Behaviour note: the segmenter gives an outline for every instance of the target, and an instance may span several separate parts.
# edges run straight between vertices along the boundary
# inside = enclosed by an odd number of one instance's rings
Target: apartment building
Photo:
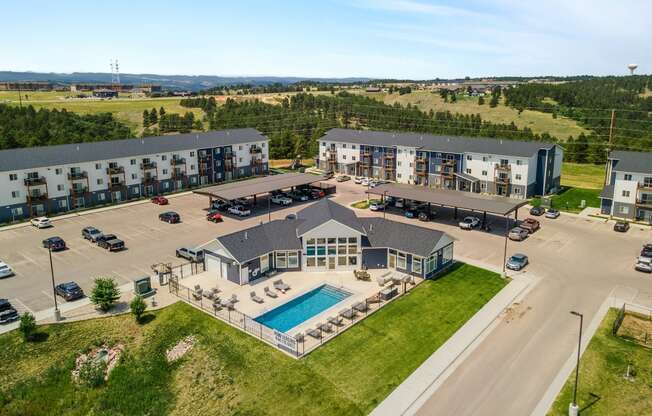
[[[338,128],[330,130],[320,139],[319,148],[318,167],[340,173],[431,187],[500,195],[516,198],[523,198],[554,193],[559,189],[563,156],[563,149],[554,143],[532,142],[496,139],[443,136],[415,133],[401,133],[374,131],[364,131]]]
[[[624,151],[611,151],[607,160],[605,186],[600,196],[601,200],[601,214],[631,220],[637,220],[652,223],[652,153]]]
[[[0,152],[0,223],[31,217],[141,198],[249,176],[266,174],[268,170],[268,152],[269,140],[254,128],[238,129],[131,139],[4,150]]]

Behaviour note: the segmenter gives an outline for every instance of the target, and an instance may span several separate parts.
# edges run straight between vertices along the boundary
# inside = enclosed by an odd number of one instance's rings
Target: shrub
[[[98,361],[94,360],[88,360],[81,365],[79,369],[79,380],[91,387],[97,387],[103,384],[105,380],[105,371],[107,365],[105,361],[101,360]]]
[[[20,322],[19,329],[25,341],[31,340],[34,335],[36,331],[36,322],[35,317],[31,314],[26,312],[20,317]]]
[[[145,311],[147,307],[146,303],[140,295],[136,295],[130,304],[131,312],[134,315],[137,322],[141,322],[141,318]]]
[[[107,311],[113,307],[115,303],[120,297],[120,292],[115,281],[111,278],[97,278],[95,281],[95,286],[93,287],[90,299],[92,303],[99,307],[102,311]]]

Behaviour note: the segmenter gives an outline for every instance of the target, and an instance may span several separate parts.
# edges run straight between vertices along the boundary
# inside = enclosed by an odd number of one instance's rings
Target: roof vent
[[[77,151],[81,150],[80,149],[79,145],[77,145],[76,148]]]
[[[247,240],[248,238],[248,233],[246,230],[244,233],[244,240]]]
[[[370,232],[373,232],[373,224],[370,224]]]

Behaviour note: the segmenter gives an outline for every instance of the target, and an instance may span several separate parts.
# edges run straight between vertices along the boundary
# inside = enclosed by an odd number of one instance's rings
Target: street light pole
[[[59,321],[61,319],[61,315],[59,310],[58,307],[54,276],[53,265],[51,251],[51,246],[52,245],[48,244],[48,249],[50,266],[51,270],[51,280],[53,293],[54,305],[55,306],[54,311],[54,317],[55,321]]]
[[[504,278],[506,275],[506,264],[507,248],[509,229],[509,217],[505,216],[506,221],[505,226],[505,233],[504,250],[503,263],[502,274]]]
[[[579,370],[581,350],[581,344],[583,321],[583,314],[575,311],[571,311],[570,314],[580,317],[580,322],[578,342],[577,361],[576,365],[575,378],[573,397],[573,401],[569,406],[569,416],[579,416],[579,407],[577,404],[577,395],[579,376]]]
[[[271,222],[271,194],[268,194],[268,222]]]
[[[387,206],[386,199],[386,195],[388,191],[386,189],[383,193],[383,198],[382,202],[383,210],[383,219],[386,219],[386,212]]]

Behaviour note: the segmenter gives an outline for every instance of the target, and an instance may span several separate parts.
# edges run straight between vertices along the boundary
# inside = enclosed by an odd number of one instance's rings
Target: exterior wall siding
[[[387,248],[362,248],[362,265],[370,269],[380,269],[387,268]]]

